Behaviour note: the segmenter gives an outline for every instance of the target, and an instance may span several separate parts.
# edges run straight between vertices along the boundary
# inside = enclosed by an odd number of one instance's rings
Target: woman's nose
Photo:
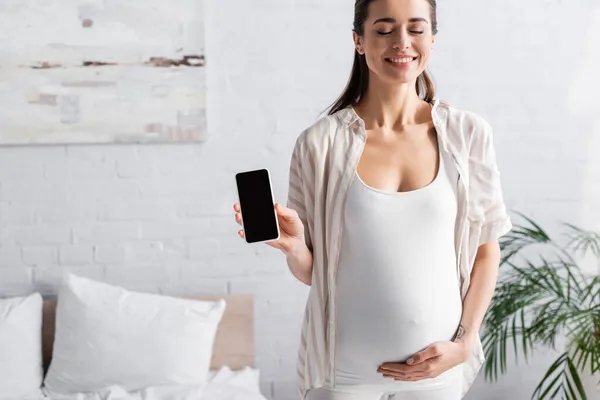
[[[410,47],[411,45],[410,37],[405,33],[399,33],[396,37],[393,44],[393,48],[402,51]]]

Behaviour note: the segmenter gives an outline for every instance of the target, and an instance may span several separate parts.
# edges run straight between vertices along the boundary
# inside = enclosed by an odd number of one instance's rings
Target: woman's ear
[[[353,30],[353,39],[355,46],[356,51],[361,55],[365,54],[364,53],[363,45],[363,41],[361,37],[355,32]]]

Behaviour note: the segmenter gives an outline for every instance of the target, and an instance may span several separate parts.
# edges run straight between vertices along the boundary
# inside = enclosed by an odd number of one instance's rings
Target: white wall
[[[174,145],[11,147],[0,148],[0,295],[11,295],[36,290],[54,294],[61,271],[68,270],[133,288],[170,294],[198,292],[249,292],[256,295],[256,362],[262,373],[262,386],[267,396],[279,400],[296,398],[296,355],[300,324],[307,288],[289,275],[283,257],[266,246],[247,246],[237,236],[231,206],[236,197],[233,176],[235,171],[266,166],[273,172],[276,200],[285,201],[289,158],[294,139],[339,94],[348,77],[353,48],[351,41],[352,2],[337,0],[322,1],[264,0],[206,0],[206,28],[209,140],[201,145]],[[525,213],[554,229],[559,219],[600,229],[600,163],[596,155],[600,139],[600,107],[595,100],[600,84],[596,71],[600,71],[600,4],[593,0],[560,1],[552,0],[477,2],[458,0],[440,3],[438,40],[432,65],[441,98],[483,114],[493,125],[508,207]],[[533,366],[516,368],[496,385],[486,385],[481,376],[467,398],[480,400],[527,399],[548,365],[549,357],[537,359]]]

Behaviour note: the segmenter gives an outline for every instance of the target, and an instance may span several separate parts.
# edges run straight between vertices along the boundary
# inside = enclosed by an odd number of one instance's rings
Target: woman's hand
[[[467,342],[460,342],[444,341],[442,342],[436,342],[424,350],[415,354],[406,363],[384,363],[378,368],[377,372],[382,373],[384,377],[387,377],[402,381],[416,381],[428,378],[433,378],[468,360],[469,348]]]
[[[296,211],[276,203],[275,208],[280,229],[280,238],[277,240],[266,242],[268,245],[281,250],[287,254],[291,253],[305,245],[304,226]],[[242,220],[241,209],[239,203],[234,203],[235,219],[239,225],[242,225]],[[241,238],[244,238],[244,230],[240,229],[238,233]]]

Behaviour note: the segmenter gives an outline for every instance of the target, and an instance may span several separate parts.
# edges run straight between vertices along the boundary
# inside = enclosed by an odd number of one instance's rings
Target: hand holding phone
[[[234,203],[235,221],[244,228],[237,231],[241,238],[245,238],[248,243],[255,243],[262,242],[286,252],[291,251],[300,244],[304,244],[304,226],[295,210],[274,203],[268,170],[263,170],[248,171],[236,174],[236,178],[238,189],[239,203]]]
[[[295,210],[276,204],[275,208],[280,226],[280,238],[273,241],[267,241],[266,244],[286,252],[290,252],[298,246],[305,244],[304,233],[304,228],[303,224]],[[234,206],[236,222],[243,226],[241,213],[239,203],[235,203]],[[244,229],[239,229],[238,234],[241,238],[245,238],[245,234]]]

